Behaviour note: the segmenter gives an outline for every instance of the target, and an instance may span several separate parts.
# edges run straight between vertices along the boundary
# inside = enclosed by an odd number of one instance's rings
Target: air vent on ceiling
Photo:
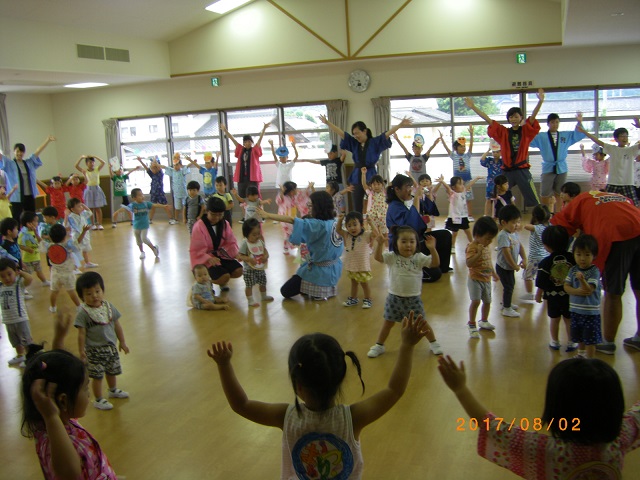
[[[79,58],[83,58],[101,60],[105,59],[104,51],[104,47],[87,45],[77,44],[77,55]]]
[[[80,58],[102,60],[125,62],[130,62],[130,54],[129,50],[106,47],[77,44],[77,56]]]
[[[130,62],[129,50],[105,47],[106,59],[107,60],[123,62]]]

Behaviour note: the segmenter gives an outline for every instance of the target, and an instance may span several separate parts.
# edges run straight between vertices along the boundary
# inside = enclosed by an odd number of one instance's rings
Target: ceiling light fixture
[[[222,14],[226,13],[245,4],[251,0],[220,0],[205,8],[205,9],[215,13]]]
[[[105,86],[110,85],[106,83],[85,82],[87,83],[81,83],[64,85],[65,88],[76,88],[80,89],[87,88],[91,88]]]

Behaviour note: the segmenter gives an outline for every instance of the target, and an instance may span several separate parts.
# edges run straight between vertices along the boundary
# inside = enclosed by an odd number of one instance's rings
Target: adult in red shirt
[[[604,285],[603,332],[604,342],[596,347],[597,351],[612,355],[616,351],[615,339],[622,316],[622,296],[629,276],[636,302],[637,329],[634,337],[624,339],[624,345],[640,351],[640,211],[624,196],[607,192],[591,191],[580,194],[576,197],[558,213],[552,217],[551,223],[565,227],[572,236],[577,229],[595,237],[598,242],[598,253],[593,262],[601,270]]]
[[[236,168],[234,173],[233,180],[238,185],[237,189],[240,197],[245,198],[247,187],[252,184],[256,185],[259,190],[259,185],[263,180],[262,174],[259,161],[262,154],[262,149],[260,145],[266,130],[270,125],[270,122],[264,124],[258,140],[254,145],[251,135],[244,135],[242,145],[228,132],[226,125],[221,124],[220,128],[225,134],[235,145],[235,156],[237,159]]]
[[[535,206],[540,203],[530,171],[529,156],[529,146],[540,130],[540,126],[536,118],[544,100],[545,94],[543,89],[539,89],[537,95],[539,100],[530,117],[523,123],[523,111],[517,107],[510,108],[507,113],[507,119],[512,127],[508,128],[494,120],[476,106],[471,98],[465,98],[465,105],[475,112],[489,124],[487,134],[501,145],[502,156],[502,169],[511,186],[518,186],[523,197],[525,206]]]

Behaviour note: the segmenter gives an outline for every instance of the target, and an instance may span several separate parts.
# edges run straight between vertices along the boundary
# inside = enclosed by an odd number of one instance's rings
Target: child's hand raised
[[[55,392],[58,384],[50,382],[48,383],[42,378],[34,380],[31,386],[30,392],[31,398],[37,409],[45,421],[48,419],[59,417],[60,411],[55,401]],[[45,363],[41,362],[41,368],[46,369],[47,367]]]
[[[438,357],[438,369],[446,385],[454,392],[460,391],[462,389],[466,387],[466,377],[464,365],[464,362],[461,361],[458,367],[451,357],[447,355]]]
[[[87,224],[82,227],[82,231],[85,232],[91,230],[92,226],[92,225]]]
[[[237,190],[236,188],[232,188],[230,191],[230,193],[234,194],[232,195],[237,195]]]
[[[362,173],[366,173],[367,172],[367,168],[365,167],[363,167],[360,169]]]
[[[430,251],[436,248],[436,238],[430,235],[425,235],[425,244]]]
[[[428,333],[430,329],[426,321],[420,314],[414,320],[414,312],[411,310],[408,317],[404,317],[402,323],[402,330],[401,335],[403,344],[408,345],[415,345]]]
[[[232,344],[223,341],[212,344],[212,349],[207,351],[208,356],[214,360],[217,364],[221,366],[229,364],[233,354]]]

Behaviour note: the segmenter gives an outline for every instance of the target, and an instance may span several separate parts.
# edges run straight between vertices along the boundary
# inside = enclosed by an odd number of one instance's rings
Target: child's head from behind
[[[313,218],[321,220],[331,220],[335,218],[336,214],[333,199],[326,191],[317,191],[310,194],[309,200],[311,205],[310,212]]]
[[[56,208],[52,206],[48,206],[44,208],[43,207],[42,213],[45,223],[49,224],[51,225],[56,223],[57,222],[58,212]]]
[[[414,229],[409,226],[397,226],[391,228],[392,234],[392,248],[393,252],[404,257],[410,257],[418,251],[419,245],[419,239],[418,234]]]
[[[546,250],[551,253],[561,253],[567,251],[569,240],[569,235],[567,231],[564,227],[551,225],[543,230],[541,236],[541,240]]]
[[[131,190],[131,196],[135,203],[140,203],[144,201],[144,195],[141,189],[139,188],[135,188]]]
[[[26,227],[30,230],[36,230],[38,222],[38,217],[36,213],[28,211],[23,211],[20,216],[20,224],[24,227]]]
[[[11,217],[7,217],[0,222],[0,235],[7,238],[11,240],[17,238],[18,234],[18,229],[19,225],[18,221]]]
[[[283,185],[283,195],[286,196],[290,196],[292,197],[296,195],[297,191],[297,184],[294,182],[290,181],[286,181]]]
[[[500,224],[502,228],[510,233],[514,233],[521,218],[521,213],[517,207],[513,204],[509,204],[500,209],[498,216]]]
[[[207,284],[211,283],[211,279],[208,270],[207,266],[203,264],[198,264],[193,268],[192,272],[197,283],[202,284]]]
[[[96,272],[86,272],[80,275],[76,281],[76,291],[81,300],[87,305],[91,307],[101,307],[104,296],[104,281],[100,274]]]
[[[465,187],[464,182],[462,178],[458,176],[452,176],[450,180],[450,186],[453,191],[460,193],[465,191]]]
[[[73,198],[72,196],[67,202],[67,208],[72,212],[78,214],[83,210],[82,203],[78,198]]]
[[[522,122],[523,118],[523,113],[520,107],[511,107],[507,112],[506,117],[508,121],[512,126],[512,128],[519,127]]]
[[[200,186],[199,182],[193,180],[188,182],[187,186],[187,190],[189,197],[194,198],[198,195],[200,190]]]
[[[326,185],[325,191],[329,193],[332,196],[339,192],[339,184],[335,181],[328,181]]]
[[[327,154],[328,158],[331,160],[338,158],[338,147],[336,144],[332,144],[331,148]]]
[[[535,206],[532,211],[531,222],[534,225],[544,225],[548,223],[551,215],[549,210],[547,206],[542,204],[538,204],[540,205]]]
[[[262,234],[260,227],[260,222],[255,218],[246,219],[242,226],[242,231],[244,238],[246,238],[249,243],[256,243],[260,238]]]
[[[16,263],[12,260],[5,258],[0,258],[0,281],[3,285],[8,286],[13,285],[15,282],[18,274],[17,271],[17,267]]]
[[[249,201],[253,202],[258,201],[259,197],[259,191],[258,187],[254,185],[251,185],[247,187],[246,192],[246,199]]]
[[[598,359],[573,358],[558,363],[551,371],[548,378],[545,405],[542,419],[549,427],[554,437],[567,441],[588,445],[611,442],[619,436],[624,412],[624,398],[619,378],[614,369],[606,363]],[[557,419],[566,419],[569,425],[560,424]],[[572,423],[579,421],[579,425]]]
[[[474,240],[484,246],[488,246],[492,241],[498,233],[498,226],[492,218],[488,216],[483,216],[476,220],[474,224],[473,231],[473,236]]]
[[[502,195],[506,193],[509,189],[509,185],[508,178],[504,175],[499,175],[494,178],[494,196]]]
[[[361,381],[364,394],[364,382],[362,381],[360,364],[354,352],[344,352],[335,338],[322,333],[312,333],[304,336],[297,340],[291,348],[288,361],[289,373],[296,398],[296,407],[299,411],[298,396],[306,403],[313,404],[314,409],[325,410],[334,405],[334,401],[340,392],[340,388],[346,374],[347,367],[345,356],[350,358],[356,368]]]
[[[353,236],[357,236],[364,232],[364,228],[363,226],[364,222],[362,213],[356,211],[352,211],[347,214],[344,219],[344,223],[349,234]]]
[[[27,437],[32,437],[34,433],[44,429],[44,421],[32,398],[32,390],[35,381],[44,380],[43,388],[48,389],[55,383],[53,398],[60,411],[66,418],[80,418],[84,416],[89,402],[89,385],[85,365],[81,360],[65,350],[53,350],[48,352],[40,351],[28,359],[22,379],[22,393],[23,405],[22,434]]]
[[[370,183],[371,189],[376,193],[384,192],[385,182],[381,175],[376,174],[371,179]]]
[[[418,179],[418,182],[420,186],[424,188],[424,187],[429,188],[432,186],[432,180],[429,174],[421,174]]]
[[[49,235],[53,243],[62,243],[65,239],[67,237],[68,233],[65,227],[61,224],[56,223],[50,228]]]
[[[223,176],[217,176],[215,180],[215,186],[217,193],[222,194],[226,192],[227,185],[227,181],[225,177]]]
[[[598,244],[596,238],[591,235],[585,234],[581,234],[575,241],[573,245],[573,253],[575,261],[579,268],[586,269],[592,265],[593,259],[598,255]]]
[[[561,186],[561,198],[563,202],[568,203],[570,202],[581,193],[581,188],[577,183],[571,182],[567,182]]]

